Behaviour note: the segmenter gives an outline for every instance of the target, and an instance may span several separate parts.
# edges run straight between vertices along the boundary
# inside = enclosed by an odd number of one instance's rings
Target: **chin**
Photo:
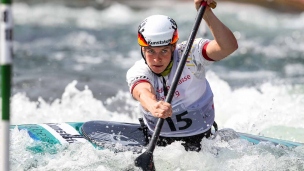
[[[154,73],[160,74],[164,71],[163,70],[161,71],[158,70],[158,71]]]
[[[161,74],[163,72],[158,72],[152,71],[157,74]]]
[[[151,71],[155,72],[153,73],[159,74],[163,72],[165,70],[155,69]]]

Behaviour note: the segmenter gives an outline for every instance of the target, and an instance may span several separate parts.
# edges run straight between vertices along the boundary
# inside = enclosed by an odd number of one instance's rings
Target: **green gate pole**
[[[11,5],[12,0],[1,0],[1,12],[0,17],[1,15],[0,32],[0,48],[1,54],[0,58],[1,70],[1,83],[2,105],[2,117],[0,125],[0,142],[1,146],[0,153],[1,151],[0,158],[0,171],[9,171],[10,167],[9,156],[10,132],[9,133],[10,119],[10,103],[11,85],[12,65],[11,67],[12,62],[12,58],[13,54],[12,53],[13,25],[13,21]]]

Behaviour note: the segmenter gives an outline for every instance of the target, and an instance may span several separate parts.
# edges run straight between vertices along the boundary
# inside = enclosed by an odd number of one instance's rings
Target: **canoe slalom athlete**
[[[200,151],[202,138],[211,136],[211,128],[214,123],[215,116],[212,90],[205,76],[207,66],[228,56],[238,48],[238,45],[235,37],[229,28],[224,25],[216,16],[210,7],[207,6],[203,19],[205,21],[213,36],[213,40],[202,38],[196,38],[194,41],[174,94],[171,104],[164,101],[166,97],[171,84],[182,54],[185,49],[186,41],[178,43],[179,37],[177,23],[170,17],[163,15],[153,15],[146,18],[142,21],[138,28],[138,42],[141,52],[143,58],[135,63],[128,71],[126,76],[129,88],[133,98],[140,102],[140,107],[143,114],[143,120],[148,129],[148,136],[151,136],[156,125],[158,118],[165,118],[157,143],[160,146],[165,146],[175,141],[183,141],[186,150],[196,151]],[[195,7],[198,10],[203,0],[194,0]],[[213,0],[205,0],[208,5],[213,3]]]

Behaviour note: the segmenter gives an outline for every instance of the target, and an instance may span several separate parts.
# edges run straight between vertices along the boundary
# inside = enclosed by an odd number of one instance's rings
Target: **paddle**
[[[186,47],[182,55],[182,57],[177,69],[176,73],[175,73],[171,87],[166,98],[166,102],[171,103],[173,96],[177,86],[179,80],[186,62],[186,60],[190,51],[202,19],[202,17],[205,11],[207,4],[205,1],[203,1],[198,11],[194,25],[187,42]],[[156,127],[149,144],[146,151],[139,156],[135,159],[135,166],[142,168],[145,171],[155,171],[155,168],[153,160],[153,152],[155,148],[157,140],[160,134],[161,129],[165,119],[159,117]],[[216,3],[212,4],[209,5],[213,8],[215,8],[216,4]]]

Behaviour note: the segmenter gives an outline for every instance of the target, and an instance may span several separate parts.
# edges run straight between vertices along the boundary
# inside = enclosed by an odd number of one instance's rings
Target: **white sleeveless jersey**
[[[204,132],[210,129],[213,124],[214,120],[213,95],[208,82],[205,77],[205,72],[206,66],[214,62],[205,59],[202,55],[203,46],[210,40],[202,39],[195,39],[179,81],[172,100],[171,103],[173,110],[172,117],[166,119],[161,130],[160,136],[167,137],[180,137],[196,135]],[[134,64],[127,72],[127,81],[131,92],[133,86],[139,81],[147,81],[153,85],[156,95],[157,100],[165,100],[163,85],[164,87],[162,75],[160,77],[153,73],[145,63],[144,59],[141,59]],[[186,46],[186,42],[179,44],[174,52],[172,69],[169,75],[165,77],[166,85],[169,90],[171,84],[184,49]],[[153,117],[150,112],[148,112],[141,107],[141,110],[143,114],[143,118],[145,123],[152,133],[155,128],[158,118]]]

